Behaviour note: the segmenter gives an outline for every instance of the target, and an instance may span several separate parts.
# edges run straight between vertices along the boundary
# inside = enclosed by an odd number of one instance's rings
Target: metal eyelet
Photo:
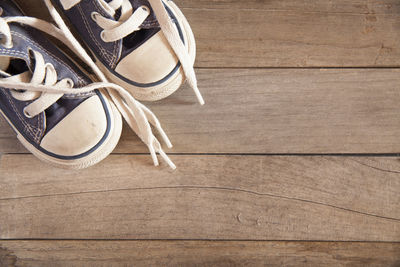
[[[34,57],[34,51],[29,45],[27,48],[27,52],[29,57]]]
[[[23,111],[24,116],[28,118],[32,118],[35,116],[31,116],[26,110],[26,108],[24,108]]]
[[[148,12],[149,14],[150,12],[150,8],[148,6],[142,5],[140,8],[144,9],[143,10]]]
[[[102,32],[101,30],[100,36],[103,42],[107,42],[105,39],[105,34],[104,29]]]
[[[100,14],[97,12],[92,12],[91,15],[92,20],[96,22],[96,16]]]
[[[74,83],[72,79],[70,78],[65,78],[65,80],[70,87],[73,88],[74,87]]]

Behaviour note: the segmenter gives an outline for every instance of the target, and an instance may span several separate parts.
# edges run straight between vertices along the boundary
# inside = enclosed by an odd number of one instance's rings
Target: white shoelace
[[[143,6],[134,11],[132,5],[129,0],[112,0],[109,4],[103,0],[97,0],[106,11],[112,16],[113,18],[117,10],[121,9],[121,15],[118,21],[104,17],[98,13],[93,12],[93,18],[100,27],[104,29],[102,32],[101,37],[105,42],[111,42],[119,40],[140,29],[139,28],[150,14],[150,8]],[[198,88],[196,76],[194,69],[193,62],[188,53],[187,49],[182,42],[178,32],[165,7],[162,0],[147,0],[153,10],[162,31],[175,53],[181,63],[184,73],[189,84],[193,89],[200,104],[204,105],[204,100]],[[67,10],[80,3],[82,0],[61,0],[62,7]]]
[[[104,90],[109,94],[119,111],[132,129],[148,147],[152,157],[155,166],[159,165],[156,153],[159,153],[168,165],[173,169],[177,168],[163,150],[160,143],[154,135],[151,128],[151,124],[158,130],[162,138],[169,148],[173,146],[161,126],[155,115],[146,107],[131,96],[125,89],[118,85],[108,82],[102,73],[80,45],[72,36],[68,29],[60,29],[50,23],[36,18],[24,17],[0,17],[0,33],[2,36],[2,45],[6,47],[12,47],[12,37],[8,23],[15,22],[28,25],[47,33],[59,39],[65,43],[85,61],[93,70],[101,82],[93,83],[81,88],[73,88],[72,80],[68,79],[57,81],[57,73],[53,65],[45,62],[43,57],[39,52],[31,50],[33,56],[35,60],[35,65],[32,75],[29,71],[21,74],[0,79],[0,87],[11,90],[12,96],[19,100],[26,101],[35,100],[24,109],[25,116],[29,117],[33,117],[42,112],[57,101],[61,97],[65,94],[74,94],[87,93],[97,89]],[[6,76],[10,76],[8,73],[0,72]],[[50,9],[53,16],[55,11]],[[55,18],[61,20],[60,16]],[[46,0],[47,5],[50,0]],[[22,92],[16,90],[26,90]]]

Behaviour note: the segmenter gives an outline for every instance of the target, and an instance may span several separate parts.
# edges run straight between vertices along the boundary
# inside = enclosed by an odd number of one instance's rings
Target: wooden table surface
[[[94,167],[81,171],[70,171],[52,168],[38,161],[19,144],[13,132],[1,118],[0,125],[0,266],[126,266],[134,263],[138,266],[162,265],[199,266],[400,266],[400,93],[400,1],[396,0],[285,0],[176,0],[190,22],[197,38],[198,51],[196,66],[200,87],[207,103],[203,108],[198,105],[192,91],[186,86],[167,99],[147,105],[157,114],[175,146],[169,153],[179,169],[172,171],[166,166],[153,167],[147,149],[126,126],[118,148],[109,158]],[[27,14],[48,19],[47,12],[40,0],[20,1]]]

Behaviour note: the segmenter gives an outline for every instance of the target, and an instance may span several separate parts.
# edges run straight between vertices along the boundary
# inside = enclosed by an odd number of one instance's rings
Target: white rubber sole
[[[67,169],[81,169],[89,167],[101,161],[107,157],[114,149],[118,143],[121,135],[122,127],[122,119],[120,114],[114,105],[107,98],[103,93],[103,97],[106,97],[105,101],[110,112],[111,124],[110,132],[106,140],[94,151],[88,155],[78,159],[69,160],[59,159],[46,154],[39,150],[25,139],[25,137],[21,134],[19,132],[0,109],[0,113],[7,121],[12,127],[17,134],[17,139],[21,142],[23,146],[40,160],[56,167]]]
[[[106,76],[111,81],[123,87],[129,91],[137,100],[144,101],[155,101],[160,100],[167,97],[175,92],[185,81],[185,76],[182,67],[178,70],[168,79],[162,83],[154,86],[148,87],[138,87],[124,81],[117,76],[112,73],[97,59],[96,64],[100,69]],[[192,30],[187,20],[179,8],[171,1],[164,1],[165,4],[171,9],[178,21],[181,26],[182,31],[184,36],[185,43],[187,47],[189,55],[193,62],[194,63],[196,55],[196,45],[194,35]],[[140,62],[138,62],[134,65],[140,66]]]

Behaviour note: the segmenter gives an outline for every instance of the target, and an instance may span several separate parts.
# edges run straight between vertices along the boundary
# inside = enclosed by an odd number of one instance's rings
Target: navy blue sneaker
[[[196,48],[194,36],[188,22],[180,10],[172,1],[159,0],[45,0],[52,16],[61,29],[71,30],[73,36],[79,40],[94,58],[97,65],[109,80],[125,88],[138,100],[153,101],[167,97],[178,89],[186,79],[195,92],[200,103],[204,105],[204,101],[198,89],[196,77],[193,67],[195,59]]]
[[[0,0],[0,32],[1,36],[0,43],[0,112],[15,131],[20,142],[39,159],[60,167],[78,169],[90,166],[104,159],[115,147],[120,137],[122,125],[121,116],[108,95],[98,90],[76,90],[89,86],[93,82],[79,67],[40,32],[32,27],[17,22],[24,21],[23,14],[14,2],[10,0]]]

